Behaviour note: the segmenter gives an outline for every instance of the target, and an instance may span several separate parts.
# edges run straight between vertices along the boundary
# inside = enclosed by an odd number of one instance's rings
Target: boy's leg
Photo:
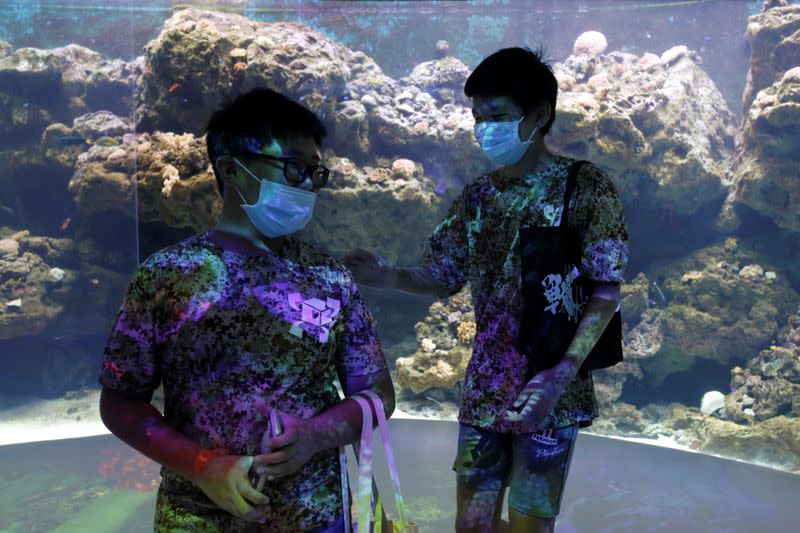
[[[527,515],[520,513],[512,508],[509,508],[510,529],[510,533],[554,533],[555,518],[540,518]]]
[[[455,529],[459,533],[483,533],[504,531],[498,527],[502,510],[503,496],[511,465],[511,441],[510,436],[481,429],[461,423],[459,431],[458,453],[453,468],[457,474],[457,509]]]
[[[542,433],[513,436],[513,463],[510,482],[509,509],[510,524],[512,533],[522,532],[553,533],[555,518],[560,510],[560,505],[578,432],[578,424],[555,429]]]
[[[479,491],[458,483],[457,490],[457,501],[456,532],[461,533],[485,533],[492,532],[499,533],[504,530],[497,526],[501,521],[503,497],[504,491]]]

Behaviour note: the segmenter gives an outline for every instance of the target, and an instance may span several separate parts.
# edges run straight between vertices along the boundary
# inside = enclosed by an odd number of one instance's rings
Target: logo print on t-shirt
[[[315,335],[321,343],[327,342],[330,328],[328,326],[338,315],[340,311],[341,305],[339,300],[328,298],[324,301],[318,298],[313,297],[304,300],[302,295],[298,292],[288,294],[288,302],[291,308],[301,312],[301,319],[292,324],[289,332],[296,336],[302,337],[304,329],[302,327],[302,323],[319,327],[319,333]]]

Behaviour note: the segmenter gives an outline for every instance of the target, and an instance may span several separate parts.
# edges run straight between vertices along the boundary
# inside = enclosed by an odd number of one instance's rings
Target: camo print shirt
[[[388,368],[376,336],[374,324],[350,274],[340,263],[290,236],[281,254],[263,253],[242,254],[220,248],[204,232],[153,254],[135,272],[107,344],[99,383],[131,397],[150,399],[153,391],[163,381],[166,422],[203,448],[236,455],[257,455],[271,406],[300,418],[309,418],[341,401],[334,383],[338,375],[366,375]],[[271,532],[311,530],[337,520],[342,514],[340,469],[337,448],[317,453],[295,473],[267,483],[264,490],[271,503],[259,507]],[[253,523],[240,520],[219,508],[194,484],[163,466],[156,511],[156,530],[224,531],[229,532],[256,531]]]
[[[421,266],[453,295],[469,282],[475,313],[477,330],[473,343],[473,353],[466,373],[459,419],[463,423],[499,432],[523,433],[532,431],[516,423],[505,422],[499,417],[510,408],[526,383],[527,359],[518,351],[516,342],[522,309],[520,262],[518,231],[520,227],[539,227],[559,224],[568,171],[574,160],[558,156],[555,161],[540,171],[523,178],[504,178],[496,171],[473,180],[453,203],[446,218],[435,228],[422,255]],[[582,251],[580,275],[594,281],[621,282],[628,255],[628,236],[621,202],[613,184],[603,171],[591,163],[585,163],[578,173],[575,190],[570,201],[568,225],[576,228],[581,240]],[[577,377],[567,385],[553,412],[544,422],[549,427],[560,427],[576,423],[581,427],[589,426],[599,413],[591,374]]]

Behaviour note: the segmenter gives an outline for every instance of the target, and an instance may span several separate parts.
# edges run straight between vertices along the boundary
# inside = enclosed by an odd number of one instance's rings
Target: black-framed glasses
[[[308,165],[303,159],[294,157],[279,157],[266,154],[261,154],[249,152],[243,152],[237,155],[245,156],[266,161],[273,163],[277,161],[282,163],[284,177],[290,185],[295,186],[302,184],[309,176],[311,180],[312,186],[317,189],[324,187],[328,180],[331,171],[326,167],[322,165]]]

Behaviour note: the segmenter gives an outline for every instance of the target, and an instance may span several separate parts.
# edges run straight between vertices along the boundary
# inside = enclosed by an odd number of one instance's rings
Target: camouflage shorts
[[[271,533],[277,531],[294,531],[296,530],[276,527],[276,524],[260,524],[243,520],[232,515],[225,510],[207,505],[200,505],[190,510],[182,501],[179,505],[167,492],[159,490],[157,495],[154,528],[155,533]],[[319,528],[307,529],[305,533],[341,533],[344,529],[344,523],[340,514],[340,518]]]
[[[578,432],[578,424],[557,428],[540,433],[514,435],[489,431],[462,423],[460,425],[457,456],[453,466],[459,484],[480,492],[496,492],[499,496],[505,487],[509,487],[509,507],[526,515],[542,518],[553,518],[559,513],[561,500]]]

